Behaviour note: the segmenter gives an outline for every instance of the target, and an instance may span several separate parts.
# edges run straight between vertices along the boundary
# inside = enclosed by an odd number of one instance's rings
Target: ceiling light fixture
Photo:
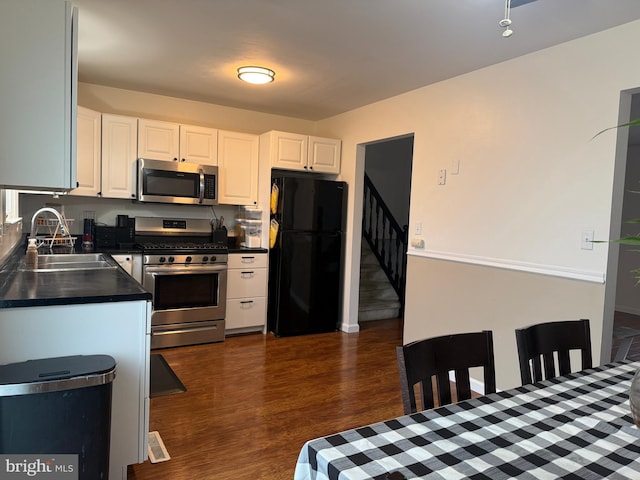
[[[245,66],[237,68],[238,78],[248,83],[255,84],[264,84],[269,83],[274,81],[275,73],[274,71],[267,68],[256,66]]]
[[[513,33],[510,27],[512,23],[510,16],[511,4],[511,0],[505,0],[505,14],[503,19],[499,21],[499,26],[505,28],[502,34],[503,37],[506,38],[510,37]]]

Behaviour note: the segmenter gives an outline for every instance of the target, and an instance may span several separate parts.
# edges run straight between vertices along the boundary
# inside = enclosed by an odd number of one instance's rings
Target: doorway
[[[404,286],[406,282],[406,232],[409,221],[412,164],[413,160],[413,134],[372,142],[365,145],[364,166],[364,190],[363,207],[358,213],[363,229],[361,242],[358,316],[358,322],[402,317],[404,298]],[[403,243],[404,247],[399,247],[399,239]]]

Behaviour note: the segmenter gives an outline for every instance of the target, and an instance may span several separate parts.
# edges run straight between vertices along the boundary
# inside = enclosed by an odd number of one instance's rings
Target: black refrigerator
[[[279,224],[275,245],[271,248],[269,257],[268,330],[279,336],[288,336],[336,331],[340,317],[341,299],[340,288],[343,251],[343,222],[345,218],[346,183],[315,178],[310,175],[300,176],[273,173],[272,184],[277,185],[279,191],[276,211],[270,217]]]

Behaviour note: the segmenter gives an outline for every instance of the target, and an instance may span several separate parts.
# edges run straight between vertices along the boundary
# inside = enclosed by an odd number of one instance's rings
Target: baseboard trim
[[[640,308],[627,306],[620,305],[616,305],[615,308],[616,311],[633,315],[639,315],[640,317]]]
[[[343,322],[340,327],[340,330],[347,333],[355,333],[359,332],[360,328],[358,324],[353,325],[346,323]]]
[[[472,391],[480,394],[483,395],[485,394],[485,389],[484,382],[473,378],[470,378],[470,383],[471,389]],[[449,372],[449,378],[451,382],[455,383],[455,374],[453,371]],[[497,389],[498,393],[501,390]]]

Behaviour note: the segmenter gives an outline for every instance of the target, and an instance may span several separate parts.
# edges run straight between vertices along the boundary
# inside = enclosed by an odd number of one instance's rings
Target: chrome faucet
[[[59,212],[53,208],[49,207],[43,207],[35,212],[33,216],[32,215],[30,234],[30,238],[35,238],[35,232],[34,228],[37,217],[42,213],[47,212],[51,213],[57,218],[61,231],[61,235],[66,236],[68,235],[66,223]]]

